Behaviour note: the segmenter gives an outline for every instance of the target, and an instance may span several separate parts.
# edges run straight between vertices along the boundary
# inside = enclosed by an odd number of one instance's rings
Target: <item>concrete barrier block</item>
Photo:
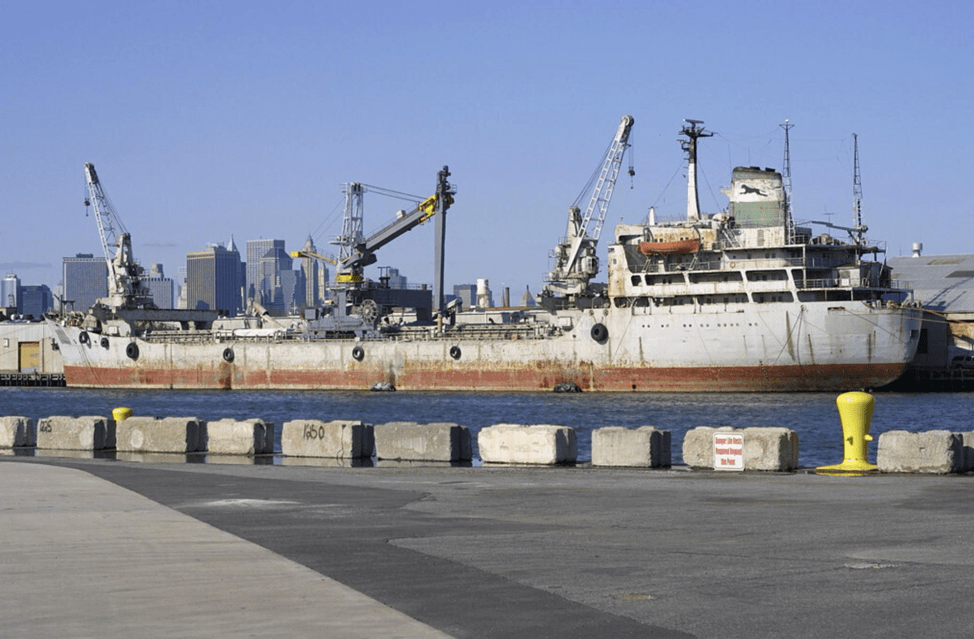
[[[667,467],[671,466],[671,435],[669,431],[660,430],[648,425],[636,428],[615,427],[611,426],[593,430],[591,446],[593,466],[613,466],[651,468]]]
[[[273,452],[274,434],[275,428],[274,424],[257,419],[244,420],[225,419],[206,423],[207,435],[207,451],[214,454],[243,455],[269,454]]]
[[[79,417],[54,416],[38,420],[36,444],[38,449],[57,450],[102,450],[116,448],[116,423],[111,419],[99,416],[83,416]]]
[[[421,424],[414,422],[392,422],[374,426],[377,455],[378,459],[412,461],[435,461],[446,462],[469,461],[472,457],[472,440],[470,432],[465,426],[449,422]]]
[[[687,431],[683,444],[683,458],[685,463],[693,468],[702,469],[714,469],[714,432],[733,432],[743,435],[744,471],[790,471],[798,468],[799,442],[797,433],[789,429],[777,427],[751,427],[740,429],[729,427],[714,427],[702,426]]]
[[[974,470],[974,432],[967,432],[965,433],[960,433],[962,449],[962,462],[957,472],[965,473]]]
[[[577,441],[574,429],[565,426],[553,425],[534,425],[499,424],[483,428],[478,434],[478,445],[481,459],[486,463],[502,463],[547,465],[573,463],[577,460]]]
[[[22,416],[5,416],[0,418],[0,448],[28,447],[36,445],[36,425],[33,419]]]
[[[687,431],[684,437],[682,452],[684,463],[694,469],[714,469],[714,441],[713,436],[715,432],[738,432],[738,429],[731,427],[720,427],[700,426]]]
[[[281,436],[282,455],[288,456],[344,459],[371,458],[375,448],[375,444],[373,427],[358,421],[336,420],[325,422],[320,420],[304,419],[285,422],[282,427]]]
[[[117,441],[117,452],[146,453],[181,453],[202,452],[208,449],[206,422],[194,417],[179,417],[159,418],[135,416],[119,422],[116,429]]]
[[[793,430],[780,427],[751,427],[743,429],[744,439],[744,470],[767,471],[791,471],[798,469],[799,449],[799,441],[797,433]]]
[[[880,473],[911,473],[946,474],[958,471],[963,465],[963,436],[944,430],[935,430],[915,433],[901,430],[884,432],[880,435],[877,454],[877,466]]]

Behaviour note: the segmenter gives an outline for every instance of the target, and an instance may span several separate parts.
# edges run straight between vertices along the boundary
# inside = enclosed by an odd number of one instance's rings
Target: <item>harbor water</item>
[[[135,415],[162,417],[193,417],[208,421],[226,418],[245,419],[259,418],[279,425],[294,419],[357,420],[376,425],[393,421],[455,422],[471,429],[477,458],[476,434],[482,428],[498,423],[555,424],[574,427],[578,441],[578,462],[591,461],[591,430],[607,426],[652,426],[672,432],[673,463],[682,463],[681,450],[684,432],[698,426],[776,426],[796,430],[800,441],[800,467],[810,467],[841,462],[843,452],[841,428],[834,393],[729,394],[583,393],[579,394],[438,392],[252,391],[95,390],[63,388],[28,388],[0,387],[0,415],[21,415],[36,419],[51,416],[111,415],[112,409],[122,406],[131,408]],[[880,433],[891,430],[921,431],[942,429],[957,432],[974,431],[971,409],[972,393],[878,393],[870,432],[877,440]],[[871,458],[875,460],[876,442],[869,445]]]

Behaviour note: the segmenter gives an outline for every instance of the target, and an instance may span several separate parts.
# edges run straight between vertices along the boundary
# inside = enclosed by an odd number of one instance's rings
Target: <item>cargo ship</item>
[[[552,253],[556,265],[546,276],[537,306],[499,309],[466,308],[443,302],[443,243],[446,213],[456,195],[447,166],[438,173],[436,193],[368,239],[355,233],[343,248],[329,304],[290,318],[273,318],[257,310],[246,317],[222,317],[219,312],[156,309],[142,283],[128,233],[118,233],[113,211],[98,211],[103,247],[110,251],[109,294],[90,310],[51,319],[68,386],[188,389],[394,389],[412,391],[534,391],[697,392],[840,391],[880,387],[899,378],[917,350],[922,312],[892,278],[880,248],[867,242],[861,220],[850,227],[794,221],[782,172],[743,166],[732,171],[727,209],[712,215],[699,212],[696,182],[696,146],[709,134],[698,120],[685,120],[680,139],[688,160],[687,215],[676,221],[657,221],[653,209],[642,223],[617,225],[607,251],[607,282],[593,281],[600,271],[597,243],[634,119],[625,115],[605,156],[586,209],[570,207],[567,233]],[[432,289],[404,290],[366,279],[363,270],[381,246],[429,218],[437,219],[436,281]],[[107,205],[93,166],[86,165],[92,200]],[[824,232],[814,234],[812,225],[824,225]]]

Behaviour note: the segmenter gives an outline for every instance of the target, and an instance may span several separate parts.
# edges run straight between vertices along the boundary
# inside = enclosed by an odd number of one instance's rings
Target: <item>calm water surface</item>
[[[499,423],[556,424],[574,427],[578,438],[579,462],[590,461],[591,430],[606,426],[655,426],[672,432],[674,463],[682,463],[680,452],[685,431],[696,426],[781,426],[797,431],[800,441],[800,465],[805,468],[842,461],[841,428],[834,393],[737,394],[667,394],[443,393],[410,392],[378,393],[359,391],[223,391],[101,390],[50,388],[0,388],[0,415],[22,415],[36,419],[54,415],[110,415],[113,408],[126,405],[136,414],[160,417],[195,417],[205,420],[258,418],[280,424],[293,419],[351,419],[377,424],[393,421],[448,421],[466,425],[474,434],[474,452],[477,456],[476,433],[483,427]],[[943,429],[959,432],[974,431],[972,412],[974,393],[877,393],[871,433],[875,437],[886,430],[922,430]],[[876,444],[869,446],[874,461]]]

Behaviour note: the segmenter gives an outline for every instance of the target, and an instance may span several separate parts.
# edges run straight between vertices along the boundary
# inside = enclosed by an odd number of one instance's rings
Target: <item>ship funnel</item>
[[[923,248],[923,244],[918,242],[912,243],[912,250],[913,252],[912,257],[917,258],[921,257],[921,252]]]

